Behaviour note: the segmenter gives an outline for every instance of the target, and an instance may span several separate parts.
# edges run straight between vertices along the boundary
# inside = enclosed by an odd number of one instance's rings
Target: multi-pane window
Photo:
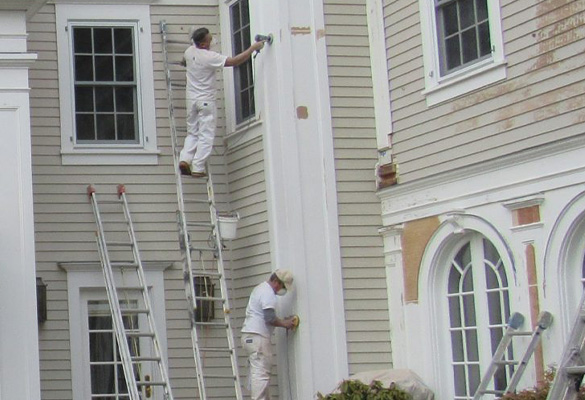
[[[451,72],[491,56],[491,43],[487,0],[435,0],[439,45],[440,67],[441,75],[445,75]]]
[[[234,68],[235,103],[236,113],[236,123],[240,123],[255,116],[254,89],[254,85],[252,59],[248,59],[246,62]],[[245,50],[251,45],[250,29],[249,0],[237,0],[230,7],[232,50],[234,55],[240,53]]]
[[[88,305],[89,349],[89,356],[91,384],[91,400],[117,400],[129,398],[125,377],[112,323],[112,319],[108,302],[104,300],[90,300]],[[138,329],[138,319],[135,315],[123,316],[124,325],[128,332]],[[140,354],[139,342],[137,338],[128,338],[131,355],[135,356]],[[121,301],[121,308],[137,308],[137,301]]]
[[[138,131],[136,61],[134,39],[134,28],[130,26],[73,26],[74,93],[75,115],[75,130],[76,144],[127,144],[138,143],[139,139]]]
[[[482,369],[487,367],[504,333],[506,323],[510,315],[510,309],[507,277],[501,258],[493,245],[484,238],[476,236],[462,246],[451,262],[447,285],[447,299],[449,307],[449,326],[452,355],[451,363],[453,371],[455,400],[467,400],[472,399],[481,379]],[[510,367],[504,367],[495,374],[494,389],[501,390],[505,388],[509,377],[514,372]],[[510,346],[507,358],[512,359],[512,347]]]

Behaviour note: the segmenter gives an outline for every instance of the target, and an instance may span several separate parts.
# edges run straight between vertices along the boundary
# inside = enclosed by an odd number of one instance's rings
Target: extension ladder
[[[207,177],[200,179],[182,176],[179,170],[179,151],[177,119],[175,112],[181,107],[175,107],[176,102],[185,100],[177,98],[173,90],[178,88],[185,89],[185,70],[179,62],[170,62],[169,46],[175,44],[181,45],[184,51],[188,43],[170,40],[166,23],[161,21],[160,26],[162,41],[167,89],[169,117],[178,203],[177,219],[180,249],[182,254],[184,282],[191,325],[191,333],[199,395],[201,400],[220,395],[210,396],[211,386],[218,390],[225,389],[225,383],[230,382],[235,392],[235,400],[243,400],[242,387],[238,369],[237,355],[230,314],[231,310],[228,297],[223,255],[224,245],[219,228],[213,181],[210,166],[207,166]],[[205,365],[205,362],[218,364],[220,357],[230,357],[231,373],[225,373],[227,368],[217,365]],[[207,208],[205,220],[201,221],[202,212],[198,221],[191,220],[196,213],[197,206]],[[197,235],[200,239],[203,234],[207,234],[208,241],[198,241],[198,245],[192,243]],[[197,187],[202,187],[205,181],[205,193],[193,194]],[[234,399],[234,392],[228,395],[222,392],[221,397]],[[215,295],[214,288],[219,286],[219,295]],[[216,308],[221,314],[217,319],[215,313]],[[177,76],[181,71],[181,77],[179,83]],[[203,359],[206,354],[213,355]],[[213,346],[204,343],[213,342]],[[180,132],[187,132],[183,127]],[[214,384],[208,384],[212,379]]]
[[[509,319],[505,332],[498,345],[491,361],[474,395],[473,400],[480,400],[484,395],[491,394],[500,397],[505,394],[514,392],[526,368],[528,363],[540,340],[542,332],[548,328],[552,322],[552,315],[548,312],[541,312],[537,323],[532,331],[519,331],[518,329],[523,325],[524,319],[523,315],[516,312]],[[525,351],[519,360],[514,360],[506,359],[506,354],[512,344],[512,338],[521,336],[531,336]],[[499,369],[508,366],[516,367],[504,390],[488,389],[488,386],[493,379]]]
[[[568,340],[565,345],[561,359],[548,395],[547,400],[574,400],[578,398],[579,391],[585,372],[585,290],[582,295],[576,317]]]
[[[118,345],[118,349],[130,400],[137,400],[149,398],[173,400],[167,367],[163,358],[160,343],[155,325],[152,306],[137,243],[124,186],[119,184],[115,199],[101,201],[102,210],[99,205],[95,188],[89,184],[87,191],[92,206],[97,227],[96,240],[106,286],[106,291],[112,317],[112,323]],[[123,257],[127,257],[122,261],[112,261],[112,257]],[[115,274],[114,267],[119,273]],[[106,214],[106,219],[101,217]]]

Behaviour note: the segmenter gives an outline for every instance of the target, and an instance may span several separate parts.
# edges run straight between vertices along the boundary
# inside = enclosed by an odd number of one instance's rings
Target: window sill
[[[470,71],[462,71],[454,77],[438,82],[421,92],[426,98],[427,106],[432,106],[478,89],[506,78],[506,72],[507,62],[503,59],[502,61],[476,67]]]
[[[246,122],[236,126],[234,131],[227,133],[225,137],[225,141],[228,146],[229,147],[241,142],[249,133],[254,132],[256,127],[262,125],[262,120],[260,116],[256,116],[255,118],[251,119]]]
[[[61,151],[62,161],[62,165],[157,165],[160,151],[130,150],[126,149],[114,150],[92,149],[68,151]]]

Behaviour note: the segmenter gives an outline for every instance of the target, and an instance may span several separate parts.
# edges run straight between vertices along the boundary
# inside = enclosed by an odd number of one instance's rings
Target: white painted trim
[[[154,85],[151,36],[150,10],[148,5],[115,5],[67,4],[59,2],[56,6],[56,15],[59,79],[59,94],[61,117],[61,139],[62,161],[63,165],[125,165],[130,163],[140,165],[154,165],[158,163],[158,158],[154,95]],[[103,145],[92,146],[93,151],[87,151],[88,145],[73,145],[74,109],[74,88],[72,76],[71,37],[69,27],[71,23],[98,23],[131,25],[136,27],[136,54],[139,128],[140,152],[126,150],[137,146],[115,146],[111,151],[105,150]]]
[[[383,9],[383,0],[367,0],[366,4],[367,10],[367,21],[369,37],[370,56],[372,75],[372,84],[376,125],[376,137],[378,150],[386,150],[391,148],[391,141],[389,136],[392,132],[392,126],[391,107],[389,91],[388,61],[386,51],[385,31]]]
[[[394,225],[431,215],[437,215],[450,210],[451,203],[456,199],[461,208],[467,208],[477,204],[483,204],[487,195],[490,203],[505,201],[518,197],[518,187],[523,186],[522,196],[535,195],[558,185],[556,178],[563,176],[566,184],[579,183],[585,181],[585,167],[581,162],[584,143],[578,138],[546,147],[525,151],[521,154],[504,157],[481,164],[459,169],[451,172],[418,180],[415,182],[398,185],[379,191],[378,195],[381,199],[384,225]],[[557,167],[546,174],[535,175],[533,171],[541,171],[543,163]],[[493,179],[494,174],[498,174],[498,180]]]
[[[83,313],[83,302],[87,295],[91,295],[97,298],[105,298],[105,287],[101,263],[81,263],[60,263],[59,267],[67,272],[67,286],[70,334],[72,389],[74,399],[82,399],[89,398],[90,390],[90,378],[88,364],[88,349],[85,345],[87,332],[83,327],[87,327],[87,322],[82,319],[88,315]],[[146,280],[147,280],[153,308],[153,313],[163,356],[167,357],[165,304],[164,289],[164,271],[171,266],[170,264],[154,263],[145,263],[144,267]],[[114,274],[116,279],[120,279],[120,272],[115,269]]]

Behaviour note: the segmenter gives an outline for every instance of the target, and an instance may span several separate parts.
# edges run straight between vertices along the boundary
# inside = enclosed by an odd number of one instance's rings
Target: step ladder
[[[514,393],[531,357],[538,346],[543,331],[547,329],[551,324],[553,319],[551,314],[545,311],[540,313],[538,321],[536,325],[532,331],[519,331],[524,322],[524,316],[517,312],[510,317],[505,330],[491,361],[474,395],[473,400],[479,400],[485,395],[493,395],[500,397],[508,393]],[[496,374],[501,369],[509,366],[513,368],[513,372],[504,390],[492,389],[488,389],[489,384],[492,382]],[[510,355],[514,337],[530,337],[528,344],[521,358],[517,360],[508,359],[505,355]]]
[[[166,363],[163,358],[159,339],[155,325],[152,306],[141,260],[124,186],[119,184],[115,196],[98,204],[98,200],[95,188],[90,184],[86,190],[93,209],[97,228],[96,239],[104,276],[107,296],[112,317],[112,321],[130,400],[137,400],[151,398],[156,399],[173,400]],[[113,261],[114,256],[118,259],[124,261]]]
[[[546,400],[577,400],[579,391],[585,372],[585,290],[582,295],[576,317],[568,340],[565,346],[553,381]]]
[[[184,99],[176,95],[175,89],[185,90],[185,69],[180,62],[171,62],[170,46],[179,45],[182,52],[176,54],[181,56],[189,43],[170,40],[167,23],[160,21],[168,99],[168,107],[178,203],[177,219],[185,289],[191,326],[191,333],[199,396],[201,400],[218,397],[243,400],[241,380],[239,375],[237,355],[231,319],[231,310],[228,295],[223,254],[225,242],[222,238],[218,221],[219,213],[217,209],[211,170],[207,164],[207,178],[195,178],[181,175],[178,164],[180,151],[179,132],[186,134],[186,128],[179,129],[176,114],[177,110],[184,110]],[[225,373],[229,367],[216,365],[228,357],[231,368],[230,374]],[[234,388],[227,394],[227,386]],[[215,288],[219,288],[219,294],[215,293]],[[202,207],[207,210],[201,213]]]

